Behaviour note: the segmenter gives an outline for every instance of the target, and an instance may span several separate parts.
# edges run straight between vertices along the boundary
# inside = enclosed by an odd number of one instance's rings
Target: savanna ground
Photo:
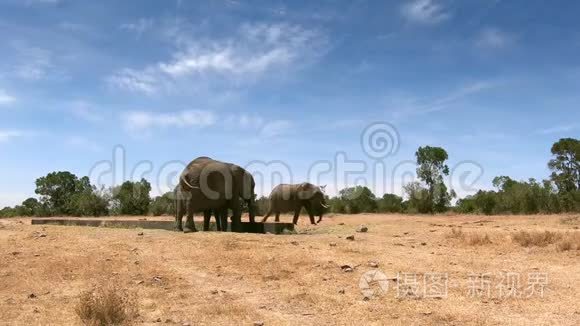
[[[266,325],[375,324],[527,325],[531,324],[580,325],[580,216],[419,216],[378,215],[337,215],[327,218],[318,226],[308,226],[305,216],[301,217],[298,235],[241,234],[208,232],[188,234],[159,230],[115,229],[55,226],[32,226],[29,219],[0,219],[0,324],[82,324],[77,314],[81,296],[95,289],[112,289],[129,297],[129,304],[138,312],[127,322],[138,324],[262,324]],[[363,274],[377,269],[387,276],[388,290],[382,293],[377,285],[371,285],[376,294],[366,300],[358,285]],[[446,274],[447,294],[429,281],[425,287],[425,278]],[[542,296],[540,287],[528,287],[532,283],[542,284],[546,279],[534,280],[533,274],[548,277]],[[359,224],[368,225],[368,233],[356,233]],[[488,273],[483,283],[472,274]],[[428,288],[440,294],[433,297],[424,293]],[[517,282],[507,274],[520,276]],[[355,235],[354,242],[346,238]]]

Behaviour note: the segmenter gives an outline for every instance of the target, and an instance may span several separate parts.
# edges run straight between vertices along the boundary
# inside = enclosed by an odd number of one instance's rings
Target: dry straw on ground
[[[447,236],[447,238],[457,239],[468,245],[473,246],[479,246],[493,244],[488,234],[487,233],[471,232],[465,234],[461,228],[453,228]]]
[[[116,325],[128,324],[138,315],[138,311],[135,300],[127,291],[114,284],[101,284],[96,289],[83,292],[80,296],[78,303],[75,308],[75,312],[85,325],[97,326]]]
[[[575,223],[561,223],[570,216],[425,216],[362,214],[353,216],[337,215],[312,228],[303,216],[298,227],[301,234],[287,235],[240,234],[210,232],[188,234],[159,230],[142,230],[55,226],[32,226],[27,219],[0,219],[0,322],[11,325],[67,325],[119,323],[185,325],[222,325],[263,323],[267,325],[410,325],[511,325],[580,325],[580,295],[576,287],[580,284],[579,232]],[[430,273],[444,273],[448,282],[446,296],[431,298],[422,293],[412,298],[396,297],[400,272],[417,275],[417,289],[424,290],[423,278]],[[386,276],[384,292],[365,299],[359,283],[366,272],[378,270]],[[529,275],[544,273],[549,281],[543,296],[525,297],[521,295],[528,285]],[[474,273],[487,273],[492,284],[490,296],[471,296],[470,289]],[[517,291],[519,296],[505,297],[497,290],[505,273],[519,274],[520,285],[508,287]],[[368,225],[368,233],[355,233],[359,224]],[[283,216],[282,221],[291,221],[292,216]],[[354,233],[355,241],[345,239]],[[107,286],[109,280],[114,280],[114,286]]]
[[[524,247],[530,247],[534,246],[543,247],[553,244],[560,240],[562,236],[559,232],[545,231],[519,231],[519,232],[512,234],[512,238],[515,242]]]

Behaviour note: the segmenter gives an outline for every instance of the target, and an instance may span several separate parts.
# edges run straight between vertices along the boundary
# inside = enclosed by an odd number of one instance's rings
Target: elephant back
[[[235,174],[237,170],[241,168],[232,164],[212,159],[208,157],[199,157],[188,164],[186,168],[182,173],[180,179],[180,186],[184,189],[195,192],[200,192],[202,197],[210,193],[218,196],[223,199],[228,199],[240,193],[240,182]]]

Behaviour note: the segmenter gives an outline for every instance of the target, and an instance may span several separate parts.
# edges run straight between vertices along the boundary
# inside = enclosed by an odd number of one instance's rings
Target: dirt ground
[[[133,296],[139,313],[132,323],[189,325],[206,324],[275,325],[385,324],[450,325],[580,325],[580,251],[577,247],[567,248],[556,242],[539,245],[523,246],[512,238],[519,231],[550,231],[563,236],[578,236],[580,223],[579,216],[417,216],[375,215],[337,215],[325,218],[319,226],[308,226],[305,216],[301,217],[298,235],[243,234],[208,232],[188,234],[159,230],[115,229],[57,226],[32,226],[29,219],[0,219],[0,324],[21,325],[82,324],[74,309],[82,292],[110,284]],[[368,233],[355,232],[360,223],[368,226]]]

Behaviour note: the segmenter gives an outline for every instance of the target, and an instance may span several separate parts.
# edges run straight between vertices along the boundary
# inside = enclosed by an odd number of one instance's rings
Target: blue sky
[[[283,161],[292,171],[292,183],[304,180],[314,162],[335,162],[336,153],[344,152],[348,160],[375,163],[360,147],[364,128],[378,121],[389,122],[398,132],[396,151],[384,160],[388,177],[381,177],[369,170],[338,182],[328,174],[319,181],[331,184],[330,190],[348,184],[389,179],[386,191],[401,192],[400,163],[414,159],[414,151],[421,145],[442,146],[449,151],[451,168],[483,171],[475,186],[489,188],[494,175],[508,175],[520,179],[547,177],[550,144],[562,137],[580,136],[580,24],[577,19],[580,3],[573,1],[508,0],[312,1],[170,1],[0,0],[0,206],[13,205],[34,194],[34,179],[54,170],[66,170],[95,179],[95,165],[112,159],[114,145],[124,148],[126,174],[98,182],[105,184],[142,176],[155,180],[154,192],[167,191],[179,163],[204,155],[238,163]],[[266,194],[274,180],[262,186]],[[408,163],[403,172],[414,170]],[[477,165],[460,165],[471,160]],[[460,195],[470,191],[458,188]]]

